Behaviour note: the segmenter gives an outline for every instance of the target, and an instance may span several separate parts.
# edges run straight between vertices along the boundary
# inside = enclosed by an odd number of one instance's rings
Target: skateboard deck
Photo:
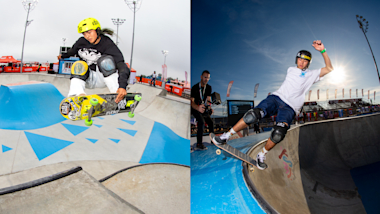
[[[210,133],[210,138],[214,145],[220,149],[218,149],[216,150],[216,154],[219,155],[221,154],[221,150],[222,150],[228,153],[244,162],[245,162],[251,166],[250,169],[250,171],[254,172],[253,166],[257,168],[257,164],[256,160],[255,160],[248,155],[233,147],[226,143],[226,144],[219,145],[215,143],[214,143],[213,139],[215,136],[215,134],[214,133]]]
[[[114,102],[118,94],[114,93],[108,94],[99,94],[76,96],[68,97],[62,100],[60,104],[60,111],[62,116],[70,120],[76,121],[77,120],[85,120],[85,124],[89,126],[93,124],[91,118],[100,116],[111,115],[119,113],[128,112],[128,117],[134,117],[134,111],[138,104],[141,99],[141,93],[129,93],[118,103]]]

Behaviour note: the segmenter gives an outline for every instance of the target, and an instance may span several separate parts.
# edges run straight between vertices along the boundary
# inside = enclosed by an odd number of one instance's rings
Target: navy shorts
[[[277,114],[276,121],[276,123],[282,122],[286,122],[289,126],[288,128],[289,128],[295,116],[295,111],[287,104],[281,100],[278,96],[274,95],[269,95],[268,97],[260,102],[258,106],[254,108],[259,108],[263,110],[264,112],[264,117],[269,117]]]

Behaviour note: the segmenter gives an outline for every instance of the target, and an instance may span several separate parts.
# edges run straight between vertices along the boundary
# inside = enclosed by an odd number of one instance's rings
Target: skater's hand
[[[205,105],[203,104],[202,104],[198,106],[198,110],[200,113],[204,113],[205,109]]]
[[[324,45],[322,44],[321,40],[314,40],[312,45],[317,51],[321,51],[325,49]]]
[[[62,59],[61,58],[61,53],[58,57],[57,55],[58,60]]]
[[[115,101],[117,103],[119,103],[127,94],[127,93],[126,89],[122,88],[119,88],[117,91],[118,95]]]

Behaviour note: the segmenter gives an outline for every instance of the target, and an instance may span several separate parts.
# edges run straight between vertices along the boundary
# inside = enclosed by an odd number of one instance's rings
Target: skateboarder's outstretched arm
[[[331,63],[330,59],[322,42],[320,41],[322,40],[315,40],[312,45],[316,50],[321,52],[325,62],[326,66],[322,68],[321,67],[320,77],[322,77],[329,73],[333,70],[333,67]]]

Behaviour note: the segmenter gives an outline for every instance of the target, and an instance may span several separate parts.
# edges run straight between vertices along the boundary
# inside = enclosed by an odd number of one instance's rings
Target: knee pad
[[[260,119],[262,119],[262,110],[258,108],[254,108],[256,109],[251,109],[245,113],[243,117],[243,121],[248,125],[250,124],[259,122]]]
[[[109,55],[104,55],[98,59],[97,62],[98,67],[100,72],[102,73],[104,77],[107,77],[111,75],[116,72],[116,64],[113,57]]]
[[[277,123],[272,132],[270,138],[272,142],[276,144],[282,141],[284,138],[287,132],[288,128],[284,123]]]
[[[87,63],[84,61],[79,60],[74,63],[71,68],[71,77],[70,79],[74,78],[78,78],[82,80],[86,81],[89,76],[88,67]]]

